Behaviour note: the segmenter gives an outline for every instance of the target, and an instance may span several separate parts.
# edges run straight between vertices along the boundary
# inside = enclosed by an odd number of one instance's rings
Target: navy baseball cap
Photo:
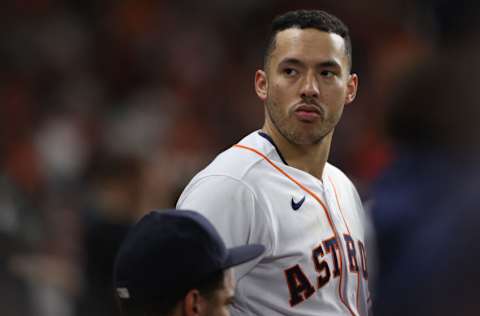
[[[202,215],[194,211],[169,209],[164,211],[153,211],[143,217],[132,227],[120,248],[114,263],[114,286],[120,299],[148,302],[166,297],[171,297],[172,293],[183,295],[196,285],[223,270],[249,261],[260,256],[265,250],[264,245],[245,245],[227,249],[221,237],[211,223]]]

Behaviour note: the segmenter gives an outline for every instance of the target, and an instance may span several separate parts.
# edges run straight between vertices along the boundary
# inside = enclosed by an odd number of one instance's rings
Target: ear
[[[193,289],[188,292],[184,298],[184,305],[183,303],[184,309],[184,315],[189,316],[198,316],[204,314],[202,313],[206,308],[206,302],[201,296],[198,290],[197,289]]]
[[[355,98],[357,93],[358,83],[358,76],[355,74],[350,74],[347,82],[347,92],[345,98],[345,104],[348,104],[352,102]]]
[[[255,74],[255,91],[258,97],[263,101],[267,100],[268,83],[267,76],[264,70],[257,70]]]

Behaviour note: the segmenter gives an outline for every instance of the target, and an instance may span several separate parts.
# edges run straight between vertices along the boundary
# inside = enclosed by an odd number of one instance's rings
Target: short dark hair
[[[264,66],[267,67],[272,52],[275,48],[276,44],[276,37],[277,33],[290,28],[297,28],[302,29],[313,28],[322,31],[339,35],[344,39],[345,45],[345,53],[348,59],[350,70],[352,65],[352,47],[348,27],[339,19],[333,15],[321,10],[299,10],[295,11],[290,11],[282,15],[276,17],[271,24],[271,29],[266,51],[264,57]]]
[[[122,316],[165,316],[171,314],[176,306],[185,296],[188,292],[182,293],[172,293],[168,297],[164,297],[156,300],[143,302],[123,300],[118,300]],[[208,300],[212,300],[216,291],[223,288],[225,275],[224,271],[220,271],[196,285],[191,287],[191,289],[198,289],[201,295]]]

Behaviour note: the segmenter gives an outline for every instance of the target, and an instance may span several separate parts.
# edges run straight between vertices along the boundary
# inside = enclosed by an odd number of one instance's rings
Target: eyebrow
[[[327,60],[317,64],[316,67],[324,67],[328,68],[330,67],[341,68],[340,64],[337,62],[333,60]],[[287,64],[291,64],[300,66],[304,66],[304,63],[301,61],[295,58],[286,58],[279,63],[279,65]]]

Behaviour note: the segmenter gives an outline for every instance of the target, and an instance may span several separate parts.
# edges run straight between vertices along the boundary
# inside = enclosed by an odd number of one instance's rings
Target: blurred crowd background
[[[379,283],[380,316],[399,303],[403,309],[410,299],[396,299],[400,293],[420,296],[453,280],[458,283],[441,293],[462,297],[467,290],[477,289],[473,283],[466,289],[461,280],[479,278],[473,267],[455,268],[455,262],[472,262],[480,253],[475,245],[478,198],[476,193],[478,146],[476,85],[480,82],[478,75],[478,10],[473,2],[440,0],[299,1],[247,0],[177,1],[147,0],[18,0],[2,2],[0,37],[0,307],[2,315],[74,316],[116,315],[111,286],[112,264],[116,250],[130,224],[151,209],[173,207],[185,183],[218,153],[263,124],[263,106],[253,93],[254,70],[261,68],[269,25],[274,16],[291,9],[324,9],[340,17],[349,26],[353,42],[353,71],[360,75],[358,100],[348,106],[335,135],[330,161],[342,169],[353,179],[373,216],[378,233]],[[423,260],[422,270],[410,265]],[[430,279],[431,266],[440,269]],[[430,286],[415,287],[415,277],[421,284]],[[429,252],[433,243],[437,252]]]

